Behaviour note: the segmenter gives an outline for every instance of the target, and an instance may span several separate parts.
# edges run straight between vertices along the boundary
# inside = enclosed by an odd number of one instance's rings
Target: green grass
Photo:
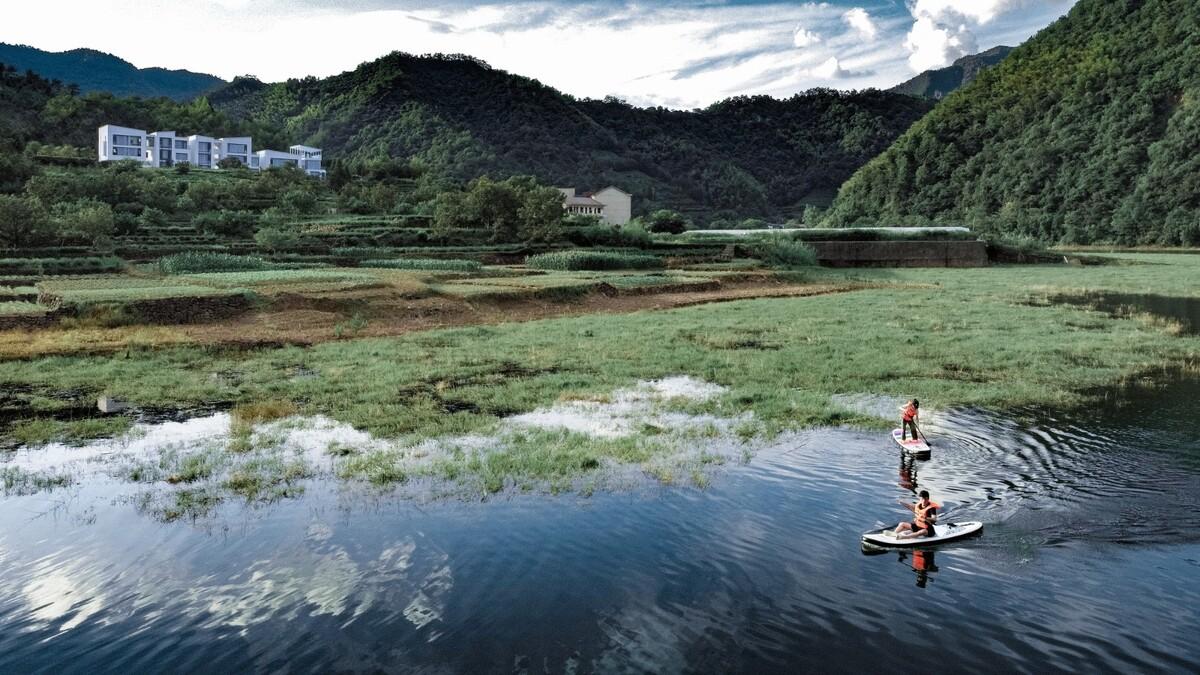
[[[313,346],[244,350],[181,347],[129,352],[130,359],[81,355],[0,362],[0,382],[62,389],[103,390],[137,404],[193,404],[203,401],[303,400],[305,412],[324,414],[383,437],[417,438],[491,431],[501,416],[552,404],[565,395],[602,395],[644,379],[683,374],[728,386],[729,392],[692,410],[730,417],[752,412],[756,421],[738,432],[747,436],[783,428],[847,423],[876,426],[880,422],[832,403],[832,394],[866,393],[919,398],[932,409],[955,405],[998,407],[1029,404],[1064,407],[1087,403],[1089,389],[1178,368],[1200,371],[1200,337],[1177,336],[1143,317],[1120,318],[1063,305],[1030,306],[1053,294],[1106,290],[1200,297],[1200,256],[1165,255],[1144,257],[1148,264],[1099,266],[1018,266],[975,269],[814,271],[818,281],[892,283],[897,286],[813,297],[760,299],[631,314],[597,315],[423,332],[398,337],[343,340]],[[491,489],[531,476],[558,483],[585,469],[576,460],[635,462],[663,450],[652,443],[609,448],[598,440],[538,438],[494,456],[465,457],[445,466],[445,474],[473,476]],[[403,480],[413,470],[395,458],[369,453],[340,459],[342,475],[380,482]],[[297,379],[290,376],[300,365],[321,372],[320,378]],[[505,291],[502,287],[473,283],[453,286],[478,292]],[[667,468],[674,481],[690,474]],[[447,414],[446,402],[454,402],[459,412]]]
[[[659,256],[618,252],[571,250],[547,253],[531,256],[525,261],[528,266],[535,269],[562,271],[595,270],[644,269],[660,269],[665,267],[664,261]]]
[[[0,276],[20,275],[50,275],[83,274],[120,270],[124,264],[118,257],[91,257],[47,258],[0,258]]]
[[[23,301],[4,301],[0,303],[0,316],[34,316],[46,313],[48,308],[42,305],[36,303]]]
[[[260,258],[249,256],[241,256],[223,253],[201,252],[186,252],[160,258],[157,264],[161,274],[172,275],[212,272],[245,271],[266,269],[270,266]]]
[[[482,265],[479,261],[456,259],[446,259],[403,258],[387,260],[370,260],[363,266],[395,269],[468,272],[475,272],[482,269]]]
[[[23,445],[35,446],[55,442],[64,442],[73,443],[98,438],[115,436],[125,432],[133,425],[129,418],[121,416],[113,417],[91,417],[72,420],[58,420],[47,418],[33,418],[16,421],[9,429],[6,436]]]
[[[224,288],[234,288],[259,285],[297,284],[315,282],[375,281],[377,278],[366,272],[341,269],[303,269],[285,270],[276,269],[272,270],[200,273],[187,275],[181,278],[195,283]]]
[[[75,305],[85,305],[99,303],[123,303],[193,297],[209,297],[235,295],[241,293],[242,289],[229,289],[190,285],[166,285],[164,286],[146,286],[127,288],[110,288],[104,289],[63,291],[56,294],[64,304]]]

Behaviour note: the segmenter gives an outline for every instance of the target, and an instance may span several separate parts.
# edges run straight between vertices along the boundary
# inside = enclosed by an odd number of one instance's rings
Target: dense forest
[[[861,223],[950,223],[1051,242],[1146,244],[1200,244],[1200,45],[1200,4],[1192,0],[1081,0],[1067,15],[1012,52],[1003,62],[945,100],[843,186],[826,221],[840,226]]]
[[[82,92],[107,92],[116,96],[167,97],[180,101],[189,100],[225,84],[224,80],[211,75],[183,70],[172,70],[161,68],[139,68],[113,55],[90,49],[75,49],[63,52],[50,52],[23,45],[0,43],[0,63],[6,63],[20,71],[31,70],[48,79],[60,81],[69,85],[73,84]]]
[[[309,78],[270,85],[241,78],[208,97],[216,109],[258,128],[281,130],[288,138],[325,148],[331,158],[409,157],[430,175],[459,185],[478,176],[531,175],[546,183],[596,190],[612,183],[634,194],[637,213],[671,206],[701,221],[750,216],[778,219],[800,217],[807,204],[827,205],[842,182],[932,107],[931,102],[893,93],[816,90],[781,100],[764,97],[738,97],[695,111],[637,108],[617,100],[578,100],[529,79],[494,69],[475,59],[459,56],[416,56],[394,53],[344,74],[324,79]]]

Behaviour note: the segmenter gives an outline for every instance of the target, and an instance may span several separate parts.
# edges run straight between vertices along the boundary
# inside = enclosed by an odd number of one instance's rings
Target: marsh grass
[[[88,417],[71,420],[61,420],[39,417],[16,421],[8,430],[7,436],[22,445],[36,446],[56,442],[76,443],[95,438],[117,436],[129,430],[132,425],[132,419],[122,416]]]
[[[74,482],[73,477],[68,474],[51,471],[31,471],[15,466],[0,467],[0,485],[5,496],[14,495],[28,495],[43,491],[69,486]]]
[[[885,422],[837,403],[832,395],[862,393],[923,399],[933,408],[960,405],[1003,407],[1030,404],[1065,407],[1089,402],[1094,388],[1144,376],[1200,368],[1200,337],[1176,335],[1170,326],[1101,314],[1063,305],[1030,306],[1028,295],[1070,288],[1200,296],[1200,256],[1170,255],[1156,265],[1083,267],[1031,266],[960,270],[857,270],[851,273],[813,271],[814,279],[853,279],[873,287],[847,294],[750,300],[634,314],[588,316],[436,331],[397,337],[345,340],[312,346],[248,350],[177,348],[132,351],[130,358],[83,356],[0,361],[0,381],[63,390],[104,388],[135,402],[188,405],[215,400],[304,401],[305,411],[323,414],[381,438],[416,440],[495,431],[500,418],[570,399],[600,397],[638,381],[683,374],[727,386],[729,391],[706,402],[664,402],[664,408],[740,420],[732,431],[738,439],[764,438],[785,429],[844,424],[877,427]],[[425,476],[460,481],[488,492],[540,482],[561,487],[576,479],[591,480],[612,465],[646,466],[673,482],[693,480],[688,466],[669,462],[656,469],[650,459],[678,455],[680,434],[645,430],[627,439],[607,440],[556,432],[531,432],[479,451],[461,450],[422,459],[397,451],[367,450],[335,460],[341,478],[388,484]],[[321,378],[291,378],[299,365],[319,371]],[[714,427],[683,432],[702,439],[722,432]],[[247,419],[264,420],[272,415],[246,412]],[[214,378],[212,374],[230,372],[237,378]]]

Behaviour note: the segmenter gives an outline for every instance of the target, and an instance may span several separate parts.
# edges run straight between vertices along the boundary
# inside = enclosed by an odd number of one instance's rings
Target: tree
[[[0,243],[9,248],[17,248],[27,245],[36,239],[48,234],[49,220],[42,204],[35,199],[26,197],[0,194]]]
[[[661,233],[678,234],[683,232],[691,227],[691,221],[678,212],[672,210],[662,209],[653,212],[643,218],[643,223],[648,230],[653,233]]]
[[[56,205],[54,215],[60,236],[83,238],[94,244],[104,240],[113,234],[116,224],[113,208],[108,204],[92,199],[85,199],[73,203]]]
[[[498,243],[548,241],[557,237],[561,231],[563,214],[561,193],[553,188],[539,185],[532,177],[518,176],[502,181],[497,181],[485,176],[472,181],[465,192],[456,191],[444,192],[438,196],[434,219],[434,232],[443,237],[454,229],[485,229],[491,231],[491,240]]]
[[[276,227],[266,227],[259,230],[255,235],[255,241],[257,245],[272,252],[293,248],[297,246],[300,240],[298,235],[293,231]]]

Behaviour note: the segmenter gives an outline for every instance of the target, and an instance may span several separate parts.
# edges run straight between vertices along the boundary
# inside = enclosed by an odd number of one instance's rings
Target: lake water
[[[1030,408],[1003,416],[969,409],[932,415],[926,429],[935,449],[931,461],[904,461],[887,433],[833,429],[783,436],[746,463],[721,467],[707,490],[654,484],[590,496],[512,495],[477,503],[452,498],[423,503],[328,481],[310,481],[304,496],[257,508],[229,502],[201,521],[161,523],[137,508],[134,485],[102,477],[65,489],[0,499],[0,672],[601,672],[855,672],[940,670],[990,672],[1196,672],[1200,670],[1200,420],[1196,412],[1200,384],[1183,380],[1160,390],[1134,392],[1068,417]],[[984,521],[983,536],[927,552],[864,554],[860,532],[905,516],[896,501],[927,487],[951,519]]]

